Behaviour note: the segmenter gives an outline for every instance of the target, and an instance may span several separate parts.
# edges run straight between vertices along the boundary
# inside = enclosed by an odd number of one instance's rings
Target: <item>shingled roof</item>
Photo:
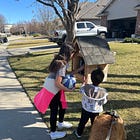
[[[89,2],[85,3],[81,10],[80,11],[78,18],[79,19],[94,19],[92,18],[97,19],[100,17],[97,17],[98,13],[102,11],[105,7],[111,0],[98,0],[95,2]]]
[[[86,65],[92,65],[107,64],[111,64],[115,62],[115,58],[114,54],[110,49],[109,45],[106,40],[100,38],[95,36],[94,37],[92,36],[79,36],[81,37],[76,37],[76,40],[75,40],[78,46],[84,60]]]
[[[139,4],[134,7],[136,11],[137,10],[140,9],[140,4]]]

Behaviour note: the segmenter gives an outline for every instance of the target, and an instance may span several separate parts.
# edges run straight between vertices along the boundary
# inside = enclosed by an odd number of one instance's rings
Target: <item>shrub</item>
[[[140,38],[130,38],[126,37],[125,39],[124,37],[123,43],[139,43],[140,45]]]
[[[37,37],[41,35],[39,33],[35,33],[31,35],[34,37]]]

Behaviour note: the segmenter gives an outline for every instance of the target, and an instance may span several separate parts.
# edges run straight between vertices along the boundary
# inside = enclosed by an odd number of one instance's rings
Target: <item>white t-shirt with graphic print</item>
[[[83,94],[82,101],[81,100],[82,104],[82,108],[87,111],[90,112],[95,113],[99,113],[103,111],[103,104],[107,103],[107,98],[108,94],[106,90],[103,88],[97,87],[96,85],[96,87],[91,84],[87,84],[83,86],[80,89],[80,93]]]

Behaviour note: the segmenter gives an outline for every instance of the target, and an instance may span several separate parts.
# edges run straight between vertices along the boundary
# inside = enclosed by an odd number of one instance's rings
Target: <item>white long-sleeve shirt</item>
[[[95,113],[99,113],[103,111],[103,103],[104,105],[107,101],[107,98],[108,94],[104,88],[96,87],[90,84],[87,84],[83,86],[80,89],[80,93],[84,94],[83,95],[81,103],[82,101],[82,105],[83,109],[84,109],[89,112]]]

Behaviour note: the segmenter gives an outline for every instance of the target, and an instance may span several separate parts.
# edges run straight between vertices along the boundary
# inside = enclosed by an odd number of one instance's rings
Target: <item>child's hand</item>
[[[87,85],[87,80],[85,76],[83,76],[82,85],[83,87],[86,83]]]
[[[75,87],[71,88],[73,89],[69,89],[69,92],[71,92],[75,90]]]

